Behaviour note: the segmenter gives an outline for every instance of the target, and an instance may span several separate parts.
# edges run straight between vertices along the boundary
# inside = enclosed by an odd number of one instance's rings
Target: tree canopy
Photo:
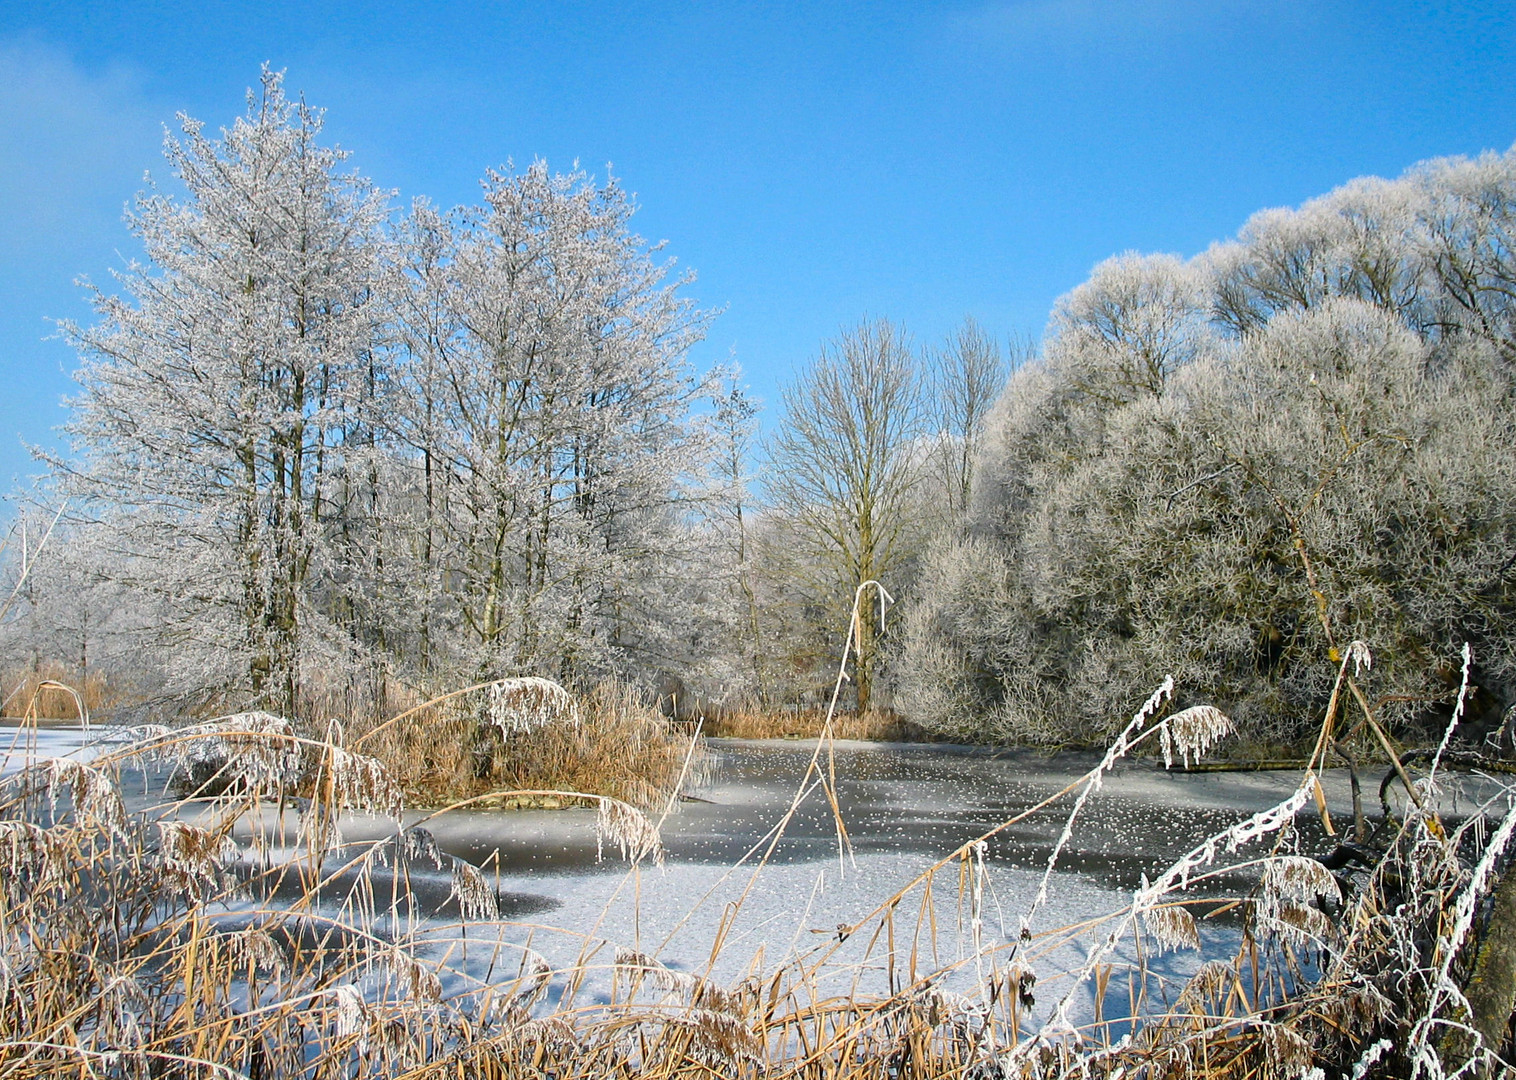
[[[1190,260],[1125,254],[1103,264],[1056,308],[1040,359],[1012,378],[988,421],[973,513],[964,533],[944,539],[925,562],[898,667],[906,708],[948,732],[1055,743],[1099,739],[1154,680],[1172,671],[1184,695],[1220,705],[1260,742],[1293,740],[1316,724],[1344,648],[1361,638],[1377,656],[1371,680],[1389,714],[1410,725],[1444,711],[1460,645],[1473,643],[1486,723],[1492,727],[1516,692],[1516,472],[1510,243],[1516,154],[1432,162],[1395,181],[1358,181],[1298,209],[1258,213],[1235,239]]]

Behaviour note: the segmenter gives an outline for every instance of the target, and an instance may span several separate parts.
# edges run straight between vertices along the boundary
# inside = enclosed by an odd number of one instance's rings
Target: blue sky
[[[234,119],[263,61],[287,71],[287,88],[328,109],[328,133],[378,185],[445,205],[474,200],[485,168],[540,157],[565,170],[576,160],[601,176],[609,163],[642,205],[634,225],[700,275],[691,295],[724,311],[695,358],[703,365],[734,355],[771,411],[789,374],[841,327],[876,314],[903,321],[920,342],[937,341],[967,314],[997,333],[1040,333],[1052,303],[1107,255],[1130,249],[1194,254],[1265,206],[1293,205],[1361,174],[1395,175],[1424,158],[1508,148],[1516,138],[1516,27],[1512,5],[1260,0],[1024,0],[914,4],[532,3],[96,3],[7,1],[0,9],[0,491],[35,470],[21,442],[53,443],[75,358],[51,334],[50,318],[89,316],[75,277],[104,282],[134,248],[119,215],[148,170],[162,177],[162,129],[181,110],[218,128]]]

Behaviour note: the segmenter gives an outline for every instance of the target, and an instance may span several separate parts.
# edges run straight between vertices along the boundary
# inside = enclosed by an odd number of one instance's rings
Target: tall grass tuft
[[[755,707],[723,708],[706,719],[704,731],[709,736],[751,739],[814,737],[827,717],[825,709],[767,710]],[[885,742],[918,742],[937,741],[934,735],[896,712],[880,710],[862,714],[848,713],[832,716],[832,727],[835,737],[840,739]]]
[[[441,805],[503,791],[574,791],[612,798],[646,811],[660,810],[688,768],[697,782],[705,766],[705,754],[693,743],[694,731],[677,731],[629,685],[603,682],[580,700],[547,679],[513,677],[433,701],[412,704],[398,720],[351,730],[351,742],[385,765],[412,804]],[[484,801],[484,805],[556,805],[576,801],[549,795],[501,795]]]
[[[78,678],[75,670],[61,663],[45,662],[36,666],[13,671],[0,678],[0,717],[21,719],[30,716],[42,719],[78,720],[82,708],[86,716],[102,712],[116,703],[121,695],[98,670],[90,672],[83,678]]]

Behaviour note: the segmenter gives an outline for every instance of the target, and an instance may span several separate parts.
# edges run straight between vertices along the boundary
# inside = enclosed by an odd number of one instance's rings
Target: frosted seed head
[[[1201,705],[1188,708],[1167,718],[1161,725],[1161,739],[1166,767],[1171,767],[1176,751],[1187,768],[1193,758],[1196,762],[1218,741],[1233,732],[1234,728],[1229,718],[1213,705]]]
[[[1330,902],[1341,902],[1341,892],[1335,878],[1319,861],[1301,856],[1279,856],[1269,860],[1263,873],[1255,906],[1255,914],[1260,925],[1265,931],[1295,942],[1324,942],[1335,936],[1336,929],[1330,920],[1315,906],[1319,898],[1325,898]]]
[[[1275,1066],[1278,1075],[1300,1075],[1312,1065],[1314,1057],[1310,1044],[1290,1027],[1278,1023],[1268,1025],[1261,1041],[1266,1056]]]
[[[382,951],[378,958],[378,965],[397,983],[401,986],[412,1001],[427,1004],[441,1001],[443,990],[441,980],[432,968],[420,961],[406,949],[399,946],[393,946]]]
[[[1144,923],[1161,951],[1168,950],[1189,949],[1200,950],[1201,942],[1196,922],[1192,914],[1185,907],[1174,905],[1163,905],[1148,909],[1143,914]]]
[[[634,984],[646,976],[664,967],[660,962],[642,952],[618,945],[614,953],[614,975],[618,978],[626,979],[630,984]]]
[[[333,745],[325,751],[327,758],[325,766],[329,771],[332,784],[332,797],[338,806],[399,817],[403,801],[398,785],[393,781],[386,766],[376,759],[365,755],[352,753]]]
[[[547,987],[550,981],[553,969],[544,956],[529,948],[523,948],[523,955],[518,971],[517,981],[511,992],[511,1000],[518,1005],[523,1005],[534,1001]]]
[[[664,853],[659,832],[645,814],[626,803],[609,797],[600,797],[595,825],[597,840],[597,857],[603,857],[603,846],[606,840],[616,844],[624,860],[635,863],[650,856],[657,865],[662,865]]]
[[[695,1008],[686,1010],[666,1017],[664,1023],[689,1034],[689,1053],[695,1060],[716,1070],[725,1070],[738,1063],[760,1063],[762,1046],[760,1042],[745,1022],[727,1013]]]
[[[273,937],[266,931],[258,927],[250,927],[224,935],[235,966],[244,971],[249,968],[278,976],[287,970],[286,954]]]
[[[1269,859],[1263,872],[1262,889],[1266,894],[1304,901],[1313,901],[1319,897],[1325,897],[1340,903],[1341,893],[1336,880],[1329,870],[1318,860],[1302,856],[1284,855]]]
[[[235,714],[168,732],[159,742],[144,742],[144,750],[184,768],[198,765],[210,768],[227,781],[240,784],[254,791],[266,791],[293,785],[298,779],[302,764],[300,750],[291,721],[266,712],[256,711]]]
[[[645,979],[651,979],[655,987],[664,993],[698,990],[700,979],[688,973],[671,970],[659,961],[641,952],[618,946],[615,953],[614,970],[617,978],[625,980],[628,990],[634,992]]]
[[[452,884],[449,899],[456,898],[459,904],[460,916],[464,921],[491,920],[498,918],[498,903],[493,890],[479,869],[466,861],[455,857],[452,862]]]
[[[399,845],[402,856],[408,863],[424,859],[429,861],[439,870],[445,868],[444,856],[439,847],[433,834],[424,827],[416,826],[402,832]]]
[[[528,732],[546,724],[556,722],[578,723],[578,706],[565,687],[549,679],[528,676],[503,679],[490,684],[488,691],[487,720],[507,735]]]
[[[69,862],[66,846],[54,833],[31,822],[19,820],[0,820],[0,888],[14,896],[28,892],[62,885]]]
[[[49,758],[37,762],[13,776],[9,783],[19,788],[19,796],[45,799],[56,810],[58,798],[66,789],[71,798],[75,823],[81,826],[121,834],[126,824],[126,811],[115,782],[104,772],[85,763],[67,758]]]
[[[328,992],[333,999],[333,1026],[335,1035],[339,1039],[360,1035],[360,1048],[365,1046],[370,1011],[356,985],[348,983],[332,987]]]
[[[1319,909],[1289,901],[1281,901],[1272,911],[1268,929],[1282,938],[1298,944],[1314,944],[1329,941],[1337,935],[1335,925]]]
[[[224,869],[239,857],[241,849],[231,837],[181,821],[172,820],[157,822],[159,835],[158,860],[169,878],[180,883],[196,898],[202,897],[205,887],[214,883]]]

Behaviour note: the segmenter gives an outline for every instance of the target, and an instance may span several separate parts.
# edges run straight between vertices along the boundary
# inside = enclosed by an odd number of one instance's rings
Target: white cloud
[[[123,68],[90,73],[61,50],[33,39],[0,39],[0,389],[0,489],[9,488],[14,478],[39,472],[21,443],[58,444],[50,429],[64,418],[56,403],[71,388],[65,372],[74,360],[62,342],[46,340],[57,317],[89,318],[83,294],[72,282],[82,274],[109,286],[108,271],[137,248],[121,220],[123,206],[142,185],[143,172],[150,167],[161,170],[162,108],[149,108],[139,80]]]
[[[0,41],[0,207],[0,277],[16,273],[16,262],[32,254],[96,246],[105,232],[121,237],[120,214],[125,203],[139,187],[144,169],[157,162],[162,129],[159,117],[148,107],[137,78],[120,67],[100,73],[86,72],[61,50],[38,41],[23,40]]]

